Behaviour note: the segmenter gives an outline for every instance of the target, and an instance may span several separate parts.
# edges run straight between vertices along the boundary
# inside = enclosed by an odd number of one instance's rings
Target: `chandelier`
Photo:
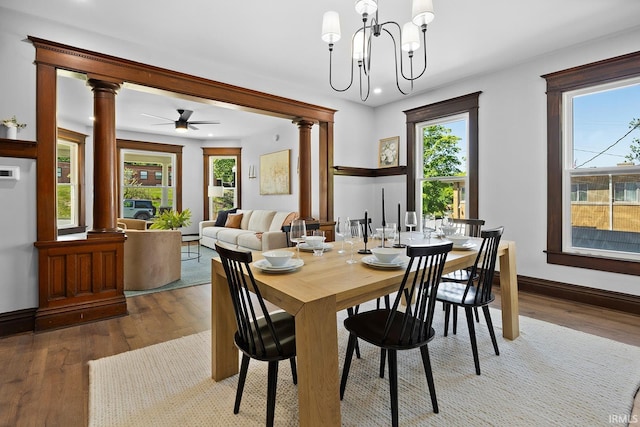
[[[413,83],[424,74],[427,66],[426,43],[426,32],[427,26],[435,17],[432,0],[413,0],[412,7],[412,21],[407,23],[401,28],[399,24],[393,21],[380,22],[378,14],[378,0],[355,0],[355,11],[362,16],[362,26],[353,34],[351,44],[352,53],[350,82],[345,88],[341,89],[334,86],[332,79],[333,46],[341,37],[339,14],[334,11],[324,12],[322,28],[322,40],[329,44],[329,84],[335,91],[342,92],[346,91],[352,86],[354,78],[354,62],[357,62],[359,69],[360,97],[363,102],[368,99],[370,92],[370,83],[373,36],[378,37],[384,32],[392,39],[394,48],[393,52],[394,58],[396,87],[405,96],[413,91]],[[420,30],[424,47],[424,65],[421,71],[415,75],[413,68],[413,60],[414,52],[420,49]],[[405,74],[402,51],[407,52],[409,66],[408,75]],[[409,90],[403,90],[399,84],[401,80],[409,83]],[[399,47],[396,41],[397,36],[401,42]]]

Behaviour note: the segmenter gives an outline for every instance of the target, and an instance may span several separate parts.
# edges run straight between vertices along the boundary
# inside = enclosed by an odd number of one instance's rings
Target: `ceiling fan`
[[[154,125],[163,125],[174,124],[176,132],[185,133],[188,129],[195,130],[200,130],[193,124],[220,124],[220,121],[190,121],[188,120],[193,113],[193,110],[177,109],[179,116],[178,120],[173,120],[168,118],[142,113],[142,115],[149,117],[155,118],[168,121],[170,123],[158,123]]]

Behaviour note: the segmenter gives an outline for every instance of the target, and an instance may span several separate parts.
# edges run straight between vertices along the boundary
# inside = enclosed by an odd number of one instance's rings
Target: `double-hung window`
[[[549,263],[623,273],[640,275],[640,52],[543,76],[547,80],[548,138],[548,200],[547,259]]]

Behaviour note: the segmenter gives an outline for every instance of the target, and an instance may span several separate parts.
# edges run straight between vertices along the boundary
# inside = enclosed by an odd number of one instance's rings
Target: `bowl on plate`
[[[272,266],[277,267],[284,266],[291,258],[295,253],[288,251],[276,250],[261,253],[263,256]]]
[[[456,246],[461,246],[465,244],[469,241],[469,236],[462,235],[458,234],[452,234],[445,237],[449,240]]]
[[[443,234],[448,237],[449,236],[455,234],[457,230],[457,227],[453,226],[442,226],[441,229]]]
[[[305,238],[305,242],[309,247],[314,248],[319,248],[323,247],[324,242],[326,238],[327,237],[321,236],[308,236]]]
[[[371,249],[372,254],[374,255],[379,262],[384,263],[391,264],[400,254],[400,250],[392,248],[387,248],[377,247]]]

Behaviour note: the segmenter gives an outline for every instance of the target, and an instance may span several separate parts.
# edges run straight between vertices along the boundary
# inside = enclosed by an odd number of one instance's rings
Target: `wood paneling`
[[[0,138],[0,157],[29,158],[33,159],[37,158],[37,144],[32,141],[16,140]]]

